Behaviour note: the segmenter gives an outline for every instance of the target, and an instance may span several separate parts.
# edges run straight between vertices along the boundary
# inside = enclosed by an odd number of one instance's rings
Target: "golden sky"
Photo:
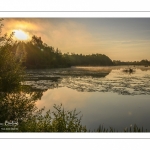
[[[108,56],[113,60],[132,61],[139,61],[143,59],[147,59],[150,60],[150,19],[148,18],[28,18],[4,18],[3,22],[4,26],[3,29],[3,33],[10,33],[13,31],[17,32],[16,35],[20,36],[24,39],[30,39],[34,35],[42,38],[43,42],[49,45],[59,49],[63,53],[70,52],[68,53],[88,54],[97,53],[104,54]]]

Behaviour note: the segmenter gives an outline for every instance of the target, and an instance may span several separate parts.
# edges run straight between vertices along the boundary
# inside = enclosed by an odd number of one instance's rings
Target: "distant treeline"
[[[118,60],[113,60],[113,64],[116,65],[141,65],[146,66],[146,67],[150,65],[150,60],[149,62],[146,58],[145,60],[138,61],[128,62],[130,61],[126,62],[125,62]]]
[[[70,60],[70,65],[75,66],[108,66],[113,65],[113,63],[111,59],[107,56],[103,54],[93,54],[89,55],[75,54],[72,53],[71,55],[67,54],[64,54],[65,58],[68,58],[69,62]]]
[[[29,42],[23,43],[25,42],[16,42],[13,47],[13,50],[16,55],[18,58],[19,59],[24,59],[23,64],[28,68],[54,68],[61,67],[80,66],[108,66],[113,65],[113,63],[111,59],[107,56],[102,54],[93,54],[89,55],[77,54],[72,53],[72,54],[67,53],[63,54],[61,52],[58,48],[56,49],[53,48],[55,47],[49,46],[42,41],[40,37],[33,36],[31,41]],[[21,57],[25,56],[24,57],[24,58]]]
[[[35,69],[42,68],[58,68],[62,67],[81,66],[104,66],[123,65],[141,65],[148,66],[150,65],[150,61],[146,60],[137,61],[131,62],[123,62],[119,60],[113,60],[113,61],[107,56],[103,54],[95,54],[87,55],[71,53],[72,54],[66,53],[62,54],[60,50],[51,46],[49,46],[40,39],[42,38],[35,36],[33,36],[31,41],[24,43],[26,42],[18,42],[14,43],[13,48],[12,47],[14,54],[15,52],[16,57],[22,61],[24,66],[29,69],[32,69],[37,68]]]

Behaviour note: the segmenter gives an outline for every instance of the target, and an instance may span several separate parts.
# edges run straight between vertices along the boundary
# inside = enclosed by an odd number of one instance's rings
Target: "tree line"
[[[113,65],[118,65],[116,66],[123,65],[142,65],[146,67],[148,67],[150,65],[150,61],[146,60],[148,59],[144,59],[140,61],[132,61],[134,62],[130,61],[125,62],[118,60],[113,60]]]
[[[72,54],[66,53],[62,54],[62,52],[57,48],[55,49],[54,47],[50,46],[49,46],[41,40],[41,37],[33,36],[31,41],[24,43],[26,42],[18,42],[14,44],[13,49],[14,50],[16,50],[19,46],[20,51],[24,52],[25,60],[23,63],[24,66],[26,66],[26,68],[55,68],[62,67],[81,66],[106,66],[113,65],[113,63],[111,59],[107,56],[103,54],[95,54],[87,55],[71,53]]]
[[[86,55],[81,54],[69,53],[65,53],[63,54],[57,47],[56,49],[53,47],[48,45],[42,41],[41,37],[38,37],[34,35],[31,40],[31,41],[25,43],[25,42],[15,42],[12,48],[14,53],[17,53],[15,52],[18,48],[21,54],[21,52],[23,53],[22,55],[20,54],[21,59],[23,60],[23,64],[26,68],[30,69],[34,69],[34,68],[38,69],[45,68],[59,68],[63,67],[80,66],[99,66],[126,65],[141,65],[148,66],[150,65],[150,61],[147,60],[147,59],[139,61],[132,61],[134,62],[128,61],[126,62],[118,60],[113,60],[113,61],[107,56],[103,54],[97,54],[99,53]],[[24,58],[21,57],[23,56]]]

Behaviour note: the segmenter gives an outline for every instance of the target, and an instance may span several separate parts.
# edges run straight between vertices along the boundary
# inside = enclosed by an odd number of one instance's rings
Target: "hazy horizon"
[[[150,60],[150,49],[149,51],[150,43],[150,18],[5,18],[2,22],[4,25],[3,29],[3,33],[8,33],[9,35],[12,31],[16,31],[16,37],[21,35],[26,37],[23,38],[31,39],[32,35],[35,35],[42,38],[42,41],[50,46],[57,48],[63,53],[70,52],[68,53],[87,54],[98,53],[107,55],[109,57],[113,60],[130,61],[139,61],[143,59],[147,59]],[[26,34],[22,35],[20,31],[24,32]]]

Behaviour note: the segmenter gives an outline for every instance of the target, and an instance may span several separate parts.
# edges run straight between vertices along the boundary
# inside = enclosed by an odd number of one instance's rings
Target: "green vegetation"
[[[14,44],[12,40],[13,32],[9,37],[6,33],[4,36],[1,35],[3,23],[2,25],[1,22],[3,20],[0,20],[0,90],[5,90],[9,88],[10,87],[15,86],[19,86],[21,82],[23,79],[24,68],[21,66],[21,62],[20,61],[16,59],[15,55],[12,50]]]
[[[44,91],[31,89],[31,88],[27,86],[23,86],[19,89],[12,89],[12,91],[6,92],[0,92],[0,123],[4,123],[0,125],[0,132],[85,132],[87,131],[85,126],[82,126],[81,121],[82,116],[79,116],[80,112],[76,112],[76,109],[72,111],[65,111],[61,104],[60,106],[54,105],[54,111],[51,112],[50,110],[45,113],[43,112],[45,108],[38,110],[35,104],[36,101],[41,99],[42,95]],[[13,121],[18,122],[18,125],[5,125],[6,121],[11,122]],[[13,128],[17,128],[17,130],[10,130]]]
[[[146,67],[150,66],[150,61],[146,60],[148,59],[144,59],[140,61],[136,61],[130,62],[129,61],[125,62],[118,60],[113,60],[113,65],[119,66],[120,65],[135,65],[133,66],[138,65],[142,65]]]
[[[18,49],[18,51],[23,51],[24,55],[24,57],[22,63],[27,69],[34,69],[55,68],[59,68],[75,66],[106,66],[129,65],[142,65],[146,66],[146,67],[150,65],[150,61],[146,60],[137,61],[131,62],[124,62],[117,60],[112,61],[109,57],[103,54],[91,54],[87,55],[71,53],[72,54],[66,53],[62,54],[62,53],[57,47],[56,49],[53,47],[48,45],[42,41],[41,37],[38,37],[34,35],[31,41],[24,43],[26,42],[18,42],[14,44],[13,43],[12,52],[13,50],[16,54],[15,50]]]
[[[62,105],[58,106],[56,105],[52,106],[54,107],[55,111],[47,111],[45,115],[42,115],[42,113],[44,109],[38,110],[36,113],[25,120],[20,123],[22,124],[19,124],[19,131],[24,132],[87,132],[86,127],[81,125],[81,117],[78,118],[78,114],[80,114],[75,111],[77,110],[69,111],[65,111],[63,107],[62,109]]]
[[[33,36],[31,42],[25,43],[21,43],[24,44],[24,49],[26,53],[26,60],[24,64],[27,68],[32,69],[37,68],[52,68],[65,67],[69,67],[69,66],[66,62],[65,58],[63,57],[61,52],[57,49],[56,50],[52,47],[45,44],[41,44],[42,42],[43,41],[39,40],[40,42],[38,43],[33,40],[34,39],[40,39],[40,38]],[[20,45],[20,43],[17,44]]]
[[[109,66],[113,65],[112,60],[107,56],[103,54],[94,54],[88,55],[76,54],[72,53],[71,55],[67,54],[65,54],[65,57],[69,58],[70,62],[71,65],[74,66]]]
[[[56,105],[53,106],[55,110],[51,112],[49,109],[43,116],[43,112],[44,108],[37,111],[32,112],[33,110],[31,112],[31,107],[32,109],[34,108],[32,104],[28,105],[30,106],[24,105],[24,106],[19,112],[23,111],[23,116],[22,114],[17,118],[18,124],[16,127],[16,125],[9,127],[11,126],[5,125],[1,126],[1,132],[118,132],[118,131],[111,127],[110,128],[106,128],[102,125],[100,125],[98,129],[93,131],[87,130],[86,126],[83,126],[81,123],[82,116],[79,117],[80,112],[78,112],[77,114],[76,109],[72,111],[65,111],[62,105]],[[131,124],[129,128],[124,128],[122,132],[147,132],[147,130],[144,130],[142,126],[142,128],[140,128],[135,124],[133,127]],[[11,130],[15,128],[16,129],[17,128],[17,130]],[[10,127],[10,130],[6,130],[9,129]]]
[[[41,37],[33,36],[31,41],[25,43],[23,42],[19,42],[14,44],[13,46],[13,50],[18,49],[21,51],[23,51],[26,59],[23,61],[23,65],[27,67],[25,68],[32,69],[37,68],[35,69],[44,68],[58,68],[76,66],[108,66],[113,65],[113,63],[111,59],[108,56],[100,54],[85,55],[79,54],[81,55],[77,54],[72,53],[72,54],[67,53],[63,54],[61,52],[58,48],[56,49],[54,49],[54,47],[46,45],[41,39]]]
[[[35,102],[42,97],[44,91],[38,90],[31,90],[31,88],[24,86],[26,87],[21,87],[17,88],[11,87],[11,90],[9,87],[9,91],[4,91],[6,92],[0,91],[0,123],[5,122],[5,120],[14,120],[16,119],[20,120],[21,118],[24,119],[31,115],[33,111],[37,109],[35,105]]]

